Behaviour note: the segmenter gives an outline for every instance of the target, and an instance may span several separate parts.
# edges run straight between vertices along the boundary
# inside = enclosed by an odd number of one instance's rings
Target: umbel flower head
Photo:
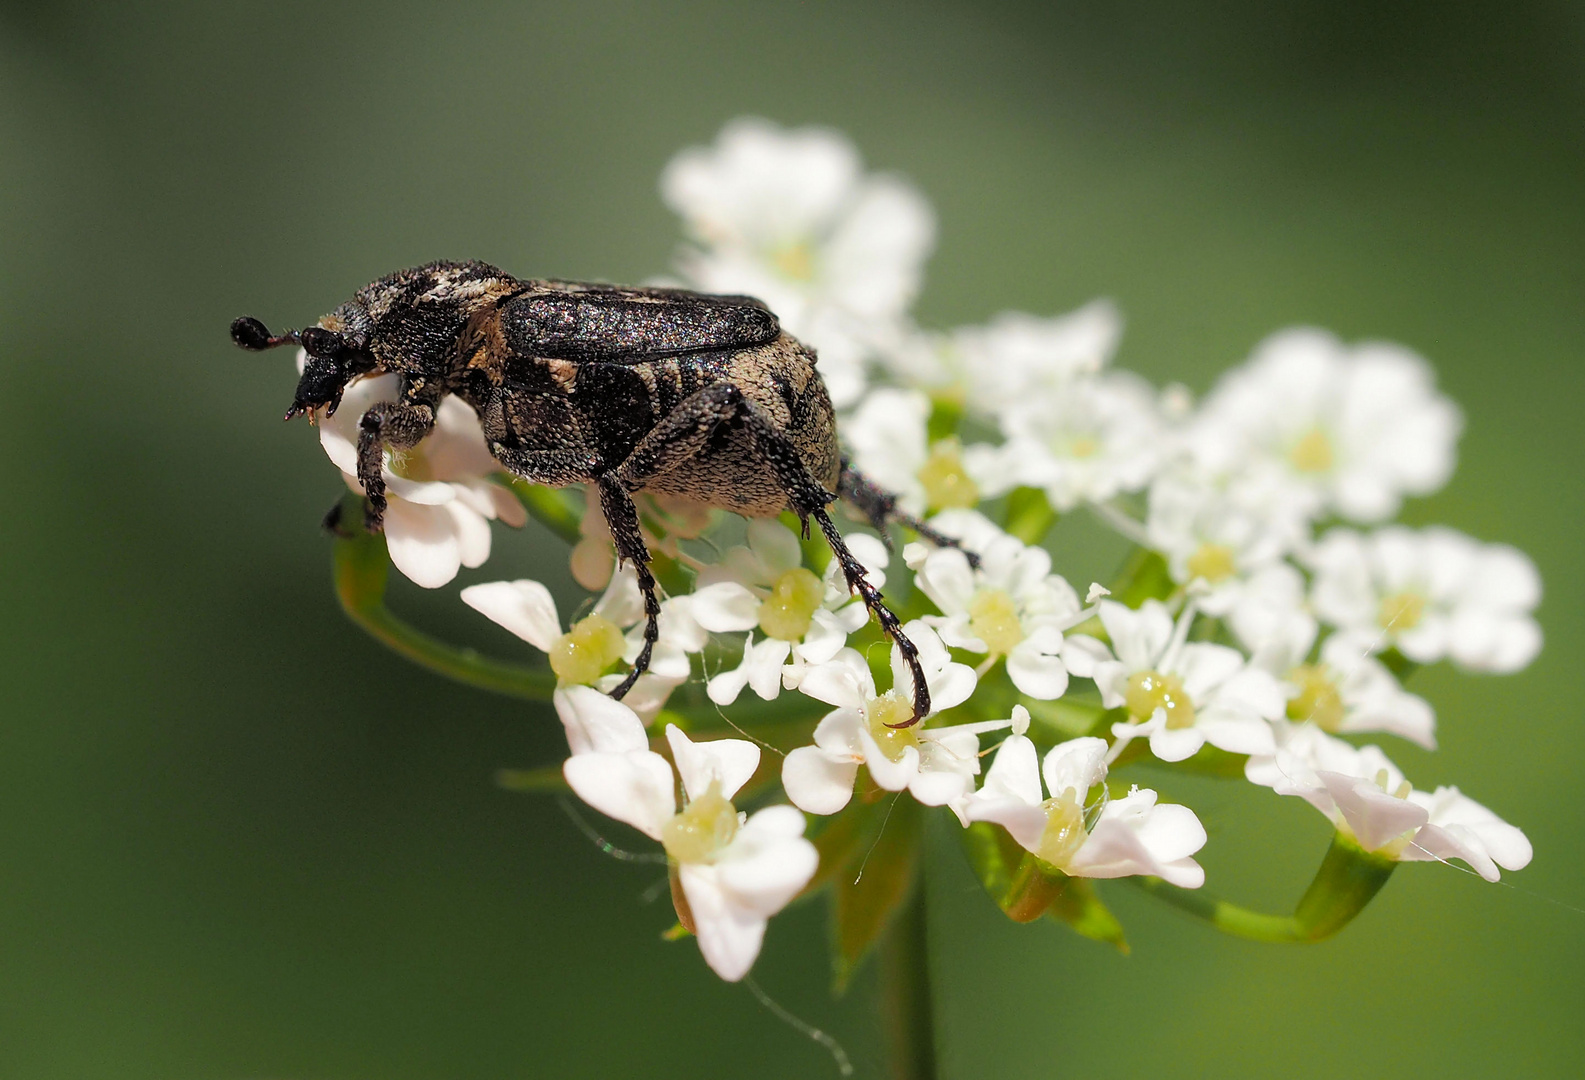
[[[909,314],[934,238],[934,214],[917,189],[894,175],[872,173],[842,134],[745,118],[671,161],[660,184],[686,235],[676,270],[686,288],[758,295],[818,357],[837,406],[844,452],[878,489],[845,530],[850,548],[914,645],[934,712],[913,725],[911,670],[794,515],[748,522],[674,497],[641,497],[640,524],[664,598],[647,671],[616,701],[642,656],[646,621],[634,567],[617,565],[599,502],[504,479],[467,404],[445,397],[434,435],[385,463],[386,535],[338,538],[338,590],[352,616],[406,654],[472,685],[552,702],[568,739],[564,761],[512,776],[525,789],[557,785],[652,841],[668,864],[678,920],[722,979],[741,980],[756,960],[769,920],[802,893],[832,888],[834,969],[844,981],[880,934],[913,891],[927,814],[957,829],[987,895],[1019,922],[1044,915],[1121,945],[1123,929],[1102,901],[1110,879],[1129,879],[1222,930],[1275,941],[1315,940],[1343,928],[1402,862],[1460,860],[1489,881],[1530,862],[1525,834],[1455,786],[1416,790],[1371,738],[1435,748],[1439,731],[1461,724],[1456,697],[1434,704],[1411,689],[1417,666],[1451,659],[1462,677],[1520,672],[1540,651],[1540,572],[1519,549],[1438,526],[1410,528],[1390,522],[1405,500],[1435,492],[1452,474],[1462,419],[1423,359],[1400,345],[1347,344],[1319,329],[1279,331],[1218,379],[1202,400],[1112,366],[1123,320],[1106,300],[1057,317],[1005,311],[959,329],[921,329]],[[1184,899],[1206,881],[1202,816],[1139,782],[1138,766],[1168,794],[1186,771],[1306,799],[1334,828],[1333,845],[1292,917],[1253,914],[1226,900]],[[437,588],[489,558],[494,520],[519,525],[531,514],[570,546],[566,568],[536,564],[533,578],[467,582],[460,599],[533,649],[529,665],[488,660],[400,625],[383,604],[386,559],[420,586]],[[1047,534],[1068,513],[1100,524],[1116,543],[1117,579],[1076,592],[1069,548]],[[356,491],[357,417],[396,390],[389,376],[353,382],[336,416],[318,418],[326,452]],[[885,537],[872,534],[878,505],[903,515]]]

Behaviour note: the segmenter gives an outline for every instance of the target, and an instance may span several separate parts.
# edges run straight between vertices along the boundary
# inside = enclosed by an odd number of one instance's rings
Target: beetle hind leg
[[[838,488],[841,499],[860,512],[890,548],[889,526],[895,524],[911,530],[935,546],[955,548],[963,551],[971,567],[978,568],[980,560],[978,555],[963,548],[959,541],[942,533],[924,521],[899,509],[897,495],[881,487],[868,477],[854,468],[844,455]]]

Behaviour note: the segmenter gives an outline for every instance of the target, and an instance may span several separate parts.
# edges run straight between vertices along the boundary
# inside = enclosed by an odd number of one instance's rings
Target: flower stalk
[[[909,898],[899,909],[881,943],[878,967],[883,1021],[890,1053],[890,1074],[893,1080],[935,1080],[938,1071],[931,983],[925,882],[921,873]]]
[[[391,612],[384,600],[390,565],[384,536],[368,534],[359,524],[351,535],[338,535],[333,549],[333,578],[337,597],[349,618],[382,644],[425,668],[469,686],[532,701],[548,702],[557,684],[551,671],[529,668],[483,657],[473,650],[450,645],[415,628]],[[343,505],[342,520],[361,521],[362,497],[349,495]]]

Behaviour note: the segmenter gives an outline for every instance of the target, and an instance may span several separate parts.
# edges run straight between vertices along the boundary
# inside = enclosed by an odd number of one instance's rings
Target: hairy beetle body
[[[299,342],[309,355],[287,418],[321,408],[334,411],[348,382],[365,375],[395,373],[402,379],[397,399],[372,406],[359,420],[358,475],[367,497],[369,527],[379,529],[385,509],[383,453],[413,447],[434,428],[435,411],[446,394],[457,394],[477,412],[489,447],[504,467],[524,479],[553,486],[587,483],[597,492],[619,556],[635,565],[646,606],[645,645],[630,675],[612,694],[621,698],[646,668],[658,630],[659,600],[631,493],[646,490],[679,495],[749,516],[769,516],[790,508],[802,521],[815,518],[853,588],[900,650],[912,672],[915,722],[929,712],[929,693],[913,647],[824,510],[841,492],[883,530],[889,520],[903,520],[935,542],[945,539],[895,511],[895,500],[846,468],[840,453],[833,409],[811,350],[783,331],[775,315],[755,298],[535,279],[519,280],[488,264],[437,262],[377,279],[309,329],[276,336],[254,319],[238,319],[231,328],[235,342],[252,350]]]

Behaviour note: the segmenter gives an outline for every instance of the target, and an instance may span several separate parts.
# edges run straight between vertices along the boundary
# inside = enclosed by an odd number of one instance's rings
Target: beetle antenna
[[[299,344],[301,336],[299,331],[291,330],[281,335],[272,335],[267,327],[260,321],[254,318],[245,316],[237,319],[231,324],[230,332],[232,340],[241,348],[251,351],[262,351],[288,344]]]

